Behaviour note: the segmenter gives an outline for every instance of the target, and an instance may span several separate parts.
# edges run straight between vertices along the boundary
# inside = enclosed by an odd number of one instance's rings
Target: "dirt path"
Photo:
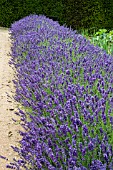
[[[16,146],[18,146],[17,140],[18,142],[21,138],[18,132],[18,130],[21,130],[22,128],[19,123],[13,123],[15,122],[11,119],[13,118],[17,120],[20,118],[13,113],[17,110],[17,104],[14,100],[7,96],[7,92],[11,97],[13,96],[15,91],[14,86],[12,81],[14,78],[14,73],[15,75],[14,68],[10,67],[8,63],[10,59],[10,56],[8,56],[9,51],[10,53],[10,48],[11,46],[8,31],[7,29],[0,28],[0,155],[4,155],[4,156],[8,157],[8,161],[4,160],[5,159],[0,159],[0,170],[6,170],[6,164],[13,161],[13,158],[17,158],[17,153],[12,150],[11,145]]]

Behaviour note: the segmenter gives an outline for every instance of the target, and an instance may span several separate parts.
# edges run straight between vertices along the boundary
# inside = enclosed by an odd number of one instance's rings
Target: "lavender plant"
[[[23,125],[25,132],[19,132],[23,137],[20,143],[20,148],[13,147],[14,150],[19,153],[21,160],[13,160],[15,161],[6,167],[10,168],[21,169],[21,168],[37,170],[113,170],[113,88],[113,57],[97,46],[92,45],[85,37],[70,29],[60,25],[44,16],[31,15],[12,24],[11,30],[12,46],[12,59],[10,63],[16,66],[18,80],[14,81],[16,88],[16,92],[15,99],[23,105],[23,110],[19,109],[20,116],[24,122]]]

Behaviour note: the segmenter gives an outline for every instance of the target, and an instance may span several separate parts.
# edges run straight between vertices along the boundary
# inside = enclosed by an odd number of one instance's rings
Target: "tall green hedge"
[[[6,27],[10,27],[13,22],[31,14],[35,14],[39,15],[42,14],[54,20],[57,20],[61,25],[65,24],[69,27],[71,26],[72,29],[81,30],[79,29],[85,28],[89,29],[93,27],[94,29],[103,28],[113,28],[113,21],[112,23],[113,15],[113,0],[91,0],[93,1],[87,0],[0,0],[0,26]]]
[[[103,7],[105,15],[104,24],[106,29],[107,27],[108,30],[113,29],[113,0],[106,0],[108,1],[104,0]]]
[[[13,22],[18,20],[22,18],[31,14],[37,14],[37,15],[41,14],[45,15],[49,17],[50,15],[50,18],[54,19],[56,18],[57,22],[58,20],[60,24],[63,24],[65,20],[64,19],[62,16],[63,12],[63,7],[62,0],[28,0],[0,0],[0,26],[10,27]]]
[[[103,27],[104,29],[105,23],[104,25],[105,13],[103,8],[103,4],[102,0],[91,0],[93,1],[87,0],[64,0],[64,8],[65,12],[64,13],[64,17],[66,18],[66,22],[69,27],[70,24],[72,28],[75,29],[86,28],[88,29],[93,27],[99,29],[97,28]]]

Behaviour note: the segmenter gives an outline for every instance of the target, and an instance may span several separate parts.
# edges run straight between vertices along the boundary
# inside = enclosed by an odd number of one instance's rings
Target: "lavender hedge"
[[[75,31],[60,25],[59,24],[44,16],[31,15],[12,24],[10,29],[12,42],[12,60],[9,62],[16,67],[18,79],[14,81],[16,88],[16,92],[15,99],[23,105],[25,111],[19,109],[20,116],[24,122],[23,127],[25,128],[25,132],[20,132],[22,136],[22,140],[20,141],[21,147],[17,148],[13,147],[16,152],[18,152],[21,158],[20,160],[16,160],[6,167],[20,169],[23,167],[27,170],[33,169],[34,170],[113,170],[113,57],[108,54],[97,46],[93,46],[89,41]]]

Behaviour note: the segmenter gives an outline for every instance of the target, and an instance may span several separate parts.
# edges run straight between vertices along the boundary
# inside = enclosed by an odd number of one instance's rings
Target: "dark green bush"
[[[62,15],[63,13],[63,7],[62,0],[56,0],[58,1],[52,0],[33,0],[35,1],[27,0],[9,0],[11,1],[5,0],[1,0],[0,3],[0,26],[9,27],[10,27],[13,22],[18,20],[22,18],[31,14],[38,14],[36,15],[42,14],[47,16],[53,19],[54,18],[55,18],[60,22],[58,23],[62,24],[64,23],[64,19]]]

